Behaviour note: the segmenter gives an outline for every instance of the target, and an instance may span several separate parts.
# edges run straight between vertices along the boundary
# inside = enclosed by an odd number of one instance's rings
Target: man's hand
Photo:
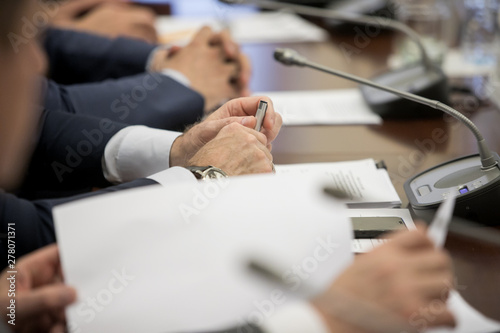
[[[324,316],[332,332],[379,332],[390,333],[404,330],[416,332],[430,327],[443,326],[454,326],[455,320],[445,305],[450,291],[453,286],[453,277],[451,259],[443,251],[437,250],[425,234],[425,230],[406,232],[396,234],[391,241],[377,248],[370,253],[357,256],[353,264],[343,272],[326,293],[312,302]],[[348,309],[349,305],[357,308]],[[351,316],[358,314],[358,318]]]
[[[260,142],[270,151],[272,147],[271,145],[278,134],[282,124],[281,116],[275,112],[272,102],[268,97],[249,97],[247,98],[241,98],[230,101],[213,113],[202,122],[193,127],[177,139],[172,146],[170,158],[170,166],[182,166],[193,165],[194,161],[190,161],[197,152],[218,135],[221,130],[227,126],[235,123],[242,126],[235,126],[230,129],[246,135],[254,135],[257,139],[263,138]],[[256,119],[254,116],[261,100],[268,102],[268,107],[261,132],[259,133],[253,130],[256,124]],[[199,163],[203,163],[203,160],[200,161],[200,154],[195,162]],[[205,164],[197,164],[200,166],[210,165],[207,160]],[[230,174],[232,170],[226,170],[221,167],[219,167]],[[211,151],[214,152],[214,145],[211,145]],[[218,144],[222,144],[222,140],[217,140]],[[232,145],[226,149],[235,149]],[[241,140],[244,138],[240,137],[237,139]],[[249,131],[244,130],[245,126]]]
[[[208,113],[226,101],[238,97],[250,96],[248,85],[251,73],[250,62],[245,56],[241,54],[238,45],[232,41],[228,32],[224,31],[219,34],[214,33],[209,27],[203,27],[186,47],[172,49],[167,57],[156,56],[151,69],[156,70],[168,68],[178,71],[185,75],[191,81],[191,88],[199,92],[205,99],[205,111]]]
[[[66,28],[85,31],[113,38],[120,36],[129,37],[139,39],[153,43],[157,42],[157,34],[155,26],[155,14],[150,9],[125,3],[120,0],[70,0],[62,4],[57,14],[53,19],[52,24],[58,27]]]
[[[76,300],[76,294],[75,290],[63,284],[57,245],[52,245],[30,254],[18,261],[16,267],[17,273],[15,277],[16,281],[15,298],[9,298],[10,281],[6,279],[12,275],[5,271],[0,277],[0,304],[2,316],[5,323],[9,320],[7,307],[11,304],[11,299],[15,299],[16,310],[15,315],[15,326],[7,325],[16,332],[51,332],[55,330],[64,331],[64,308]]]
[[[218,135],[201,149],[186,163],[191,166],[206,166],[211,165],[219,168],[226,172],[229,176],[233,176],[246,174],[267,173],[272,172],[272,156],[270,152],[266,147],[267,140],[264,134],[260,133],[236,123],[233,123],[221,129]]]

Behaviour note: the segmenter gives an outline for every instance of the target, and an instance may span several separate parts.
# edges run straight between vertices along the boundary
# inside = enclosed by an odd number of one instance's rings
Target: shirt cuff
[[[172,79],[185,86],[188,88],[190,88],[191,83],[189,79],[182,73],[176,70],[168,68],[164,68],[160,73],[171,78]]]
[[[169,184],[183,182],[189,182],[195,184],[197,180],[191,171],[181,167],[172,167],[172,168],[157,173],[148,177],[149,178],[164,186],[166,186]]]
[[[149,176],[161,171],[169,168],[170,152],[173,143],[182,133],[170,131],[149,128],[145,126],[130,126],[121,130],[113,136],[106,146],[103,159],[103,169],[105,178],[112,183],[122,183]]]
[[[264,321],[263,325],[260,326],[265,333],[302,333],[306,332],[311,333],[330,333],[320,314],[307,302],[295,302],[285,306]]]

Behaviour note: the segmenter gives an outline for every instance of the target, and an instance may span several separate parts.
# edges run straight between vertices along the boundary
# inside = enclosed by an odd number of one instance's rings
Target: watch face
[[[212,179],[220,179],[225,178],[225,176],[217,170],[211,169],[207,171],[207,178]]]

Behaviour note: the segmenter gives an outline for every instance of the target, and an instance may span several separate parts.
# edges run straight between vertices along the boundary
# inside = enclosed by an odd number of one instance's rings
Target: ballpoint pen
[[[259,132],[260,132],[266,113],[268,107],[268,103],[264,101],[260,101],[259,104],[255,117],[256,117],[257,121],[256,125],[254,129]]]

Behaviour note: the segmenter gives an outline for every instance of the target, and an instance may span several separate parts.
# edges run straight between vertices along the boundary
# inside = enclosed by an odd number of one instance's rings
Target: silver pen
[[[260,101],[259,104],[255,117],[256,117],[257,121],[256,125],[254,129],[259,132],[260,132],[266,113],[268,107],[268,103],[264,101]]]

